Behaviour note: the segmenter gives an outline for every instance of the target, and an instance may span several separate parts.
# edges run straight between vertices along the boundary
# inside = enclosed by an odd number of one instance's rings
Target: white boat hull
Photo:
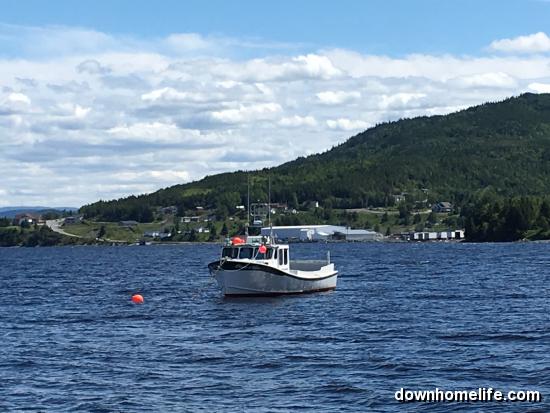
[[[310,276],[306,278],[301,277],[289,272],[284,272],[280,271],[276,272],[272,271],[268,268],[263,269],[259,266],[254,266],[254,269],[232,270],[227,270],[211,265],[210,270],[212,275],[216,280],[224,295],[229,296],[299,294],[302,293],[309,293],[332,290],[336,288],[338,272],[334,270],[330,271],[325,271],[314,278]]]

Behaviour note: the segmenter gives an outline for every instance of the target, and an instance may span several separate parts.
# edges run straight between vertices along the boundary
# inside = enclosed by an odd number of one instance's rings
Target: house
[[[162,214],[167,215],[176,215],[178,210],[179,209],[175,206],[169,206],[167,207],[161,208],[161,210]]]
[[[185,216],[181,218],[181,222],[185,223],[198,222],[199,222],[200,218],[199,216]]]
[[[448,213],[452,212],[453,207],[451,203],[449,202],[438,202],[432,206],[432,211],[438,213]]]
[[[283,212],[288,210],[288,205],[285,203],[271,203],[270,206],[273,209],[271,210],[275,210],[278,212]]]
[[[155,231],[148,231],[143,233],[143,237],[146,238],[156,238],[163,239],[171,237],[173,235],[169,232],[162,232],[159,230]]]
[[[400,194],[396,194],[392,195],[393,199],[396,205],[397,204],[405,201],[406,199],[407,194],[406,193],[402,193]]]
[[[81,222],[82,220],[82,216],[69,216],[63,219],[65,220],[63,221],[64,225],[77,224]]]
[[[25,225],[33,225],[37,223],[40,219],[40,217],[32,214],[26,213],[22,213],[16,215],[13,220],[13,224],[18,226]]]
[[[413,241],[430,241],[437,240],[438,236],[437,232],[412,232],[410,236],[410,240]]]

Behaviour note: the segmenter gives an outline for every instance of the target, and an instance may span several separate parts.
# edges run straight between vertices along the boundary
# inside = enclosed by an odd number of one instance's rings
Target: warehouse
[[[282,241],[300,241],[304,242],[311,241],[331,241],[335,240],[350,241],[376,241],[384,239],[381,234],[374,231],[359,229],[352,229],[341,226],[327,225],[301,225],[297,226],[276,226],[271,228],[267,227],[262,228],[261,234],[267,236],[272,232],[274,237]]]

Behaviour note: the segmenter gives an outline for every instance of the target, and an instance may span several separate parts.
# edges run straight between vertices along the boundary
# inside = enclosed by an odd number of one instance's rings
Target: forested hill
[[[550,190],[550,94],[525,94],[501,102],[488,103],[444,116],[421,117],[382,124],[358,134],[342,144],[324,153],[300,158],[276,167],[250,173],[252,180],[252,199],[267,199],[267,175],[272,177],[272,202],[286,202],[293,206],[314,200],[333,207],[347,207],[382,206],[392,202],[392,195],[407,192],[411,198],[428,196],[432,200],[447,200],[459,203],[466,196],[483,188],[492,187],[496,193],[506,196],[547,194]],[[245,203],[247,179],[247,172],[240,171],[205,177],[199,181],[163,189],[151,194],[106,202],[102,201],[81,208],[86,215],[112,219],[129,218],[128,211],[134,211],[130,215],[139,220],[141,213],[150,207],[176,205],[182,210],[194,208],[198,205],[223,211]]]

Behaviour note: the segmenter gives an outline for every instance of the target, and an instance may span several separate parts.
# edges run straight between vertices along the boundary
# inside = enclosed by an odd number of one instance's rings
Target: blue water
[[[230,412],[338,411],[383,412],[414,411],[444,412],[451,411],[550,411],[550,244],[337,244],[329,245],[292,245],[292,254],[305,258],[323,257],[328,247],[340,271],[337,291],[310,295],[272,298],[222,298],[205,265],[218,255],[218,245],[127,247],[0,248],[0,411],[107,412],[179,411]],[[546,398],[541,403],[399,404],[393,394],[402,387],[414,390],[470,390],[485,386],[501,390],[540,390]],[[145,305],[131,305],[130,296],[139,292],[145,297]]]

